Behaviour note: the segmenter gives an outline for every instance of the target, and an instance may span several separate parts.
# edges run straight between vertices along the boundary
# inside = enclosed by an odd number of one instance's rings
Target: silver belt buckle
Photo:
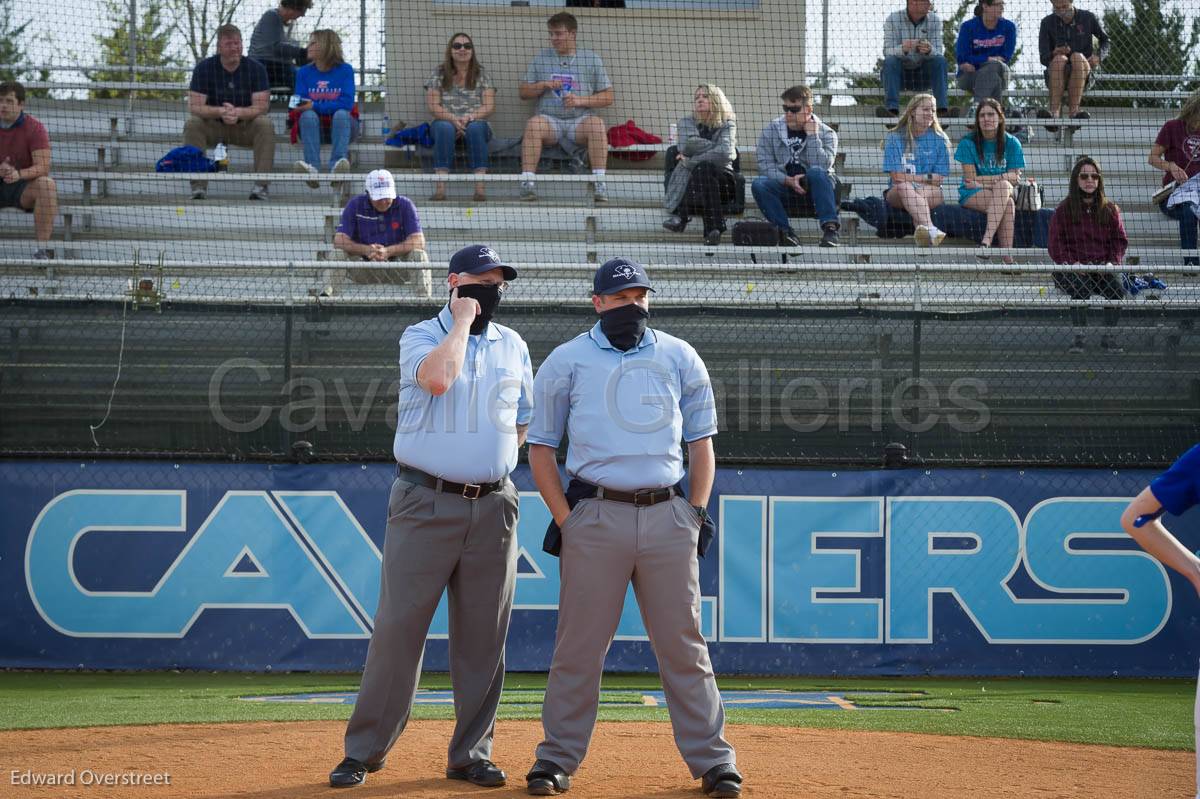
[[[481,495],[482,485],[478,484],[468,484],[463,484],[462,496],[470,500],[477,500]]]

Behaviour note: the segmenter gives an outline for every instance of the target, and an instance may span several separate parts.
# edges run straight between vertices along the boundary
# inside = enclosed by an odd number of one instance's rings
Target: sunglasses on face
[[[786,105],[786,104],[782,106],[784,112],[789,113],[795,114],[800,113],[806,110],[809,106],[800,106]]]
[[[453,50],[473,50],[473,44],[469,42],[454,42],[451,46]]]

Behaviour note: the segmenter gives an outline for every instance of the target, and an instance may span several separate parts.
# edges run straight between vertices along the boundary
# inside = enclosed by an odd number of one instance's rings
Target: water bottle
[[[385,112],[382,119],[381,134],[383,139],[385,140],[390,136],[391,132],[390,116]]]
[[[217,171],[227,171],[229,164],[227,150],[225,143],[220,140],[213,151],[213,159],[216,163]]]
[[[678,144],[678,127],[676,123],[671,123],[669,126],[669,131],[668,138],[669,144],[674,145]]]

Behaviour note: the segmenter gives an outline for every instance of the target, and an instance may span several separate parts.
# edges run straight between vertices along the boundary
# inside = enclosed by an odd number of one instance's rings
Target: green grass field
[[[1195,686],[1191,680],[722,678],[719,685],[725,690],[791,690],[841,693],[863,709],[855,711],[832,710],[728,708],[728,723],[986,736],[1187,750],[1193,747],[1192,709]],[[351,708],[347,705],[246,702],[237,697],[259,695],[356,691],[359,679],[357,674],[103,673],[0,672],[0,729],[201,722],[296,721],[348,718]],[[500,715],[503,719],[537,719],[545,674],[509,674]],[[600,719],[609,721],[667,719],[666,709],[632,705],[627,694],[604,693]],[[611,675],[603,681],[606,691],[657,690],[661,687],[654,675]],[[417,705],[414,718],[451,718],[451,706]],[[424,689],[449,690],[448,675],[428,674],[420,683]]]

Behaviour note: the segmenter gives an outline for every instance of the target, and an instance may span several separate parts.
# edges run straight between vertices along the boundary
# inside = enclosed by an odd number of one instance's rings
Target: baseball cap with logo
[[[505,281],[517,278],[517,270],[511,266],[504,263],[496,251],[490,247],[484,245],[474,244],[465,247],[456,252],[450,259],[448,273],[459,273],[478,274],[498,268],[502,269]]]
[[[371,172],[367,175],[365,183],[366,190],[371,200],[395,199],[397,195],[392,174],[388,170],[380,169]]]
[[[617,257],[606,262],[595,272],[593,284],[593,293],[597,295],[605,295],[612,294],[631,287],[644,287],[650,291],[654,291],[644,266],[631,259],[623,257]]]

